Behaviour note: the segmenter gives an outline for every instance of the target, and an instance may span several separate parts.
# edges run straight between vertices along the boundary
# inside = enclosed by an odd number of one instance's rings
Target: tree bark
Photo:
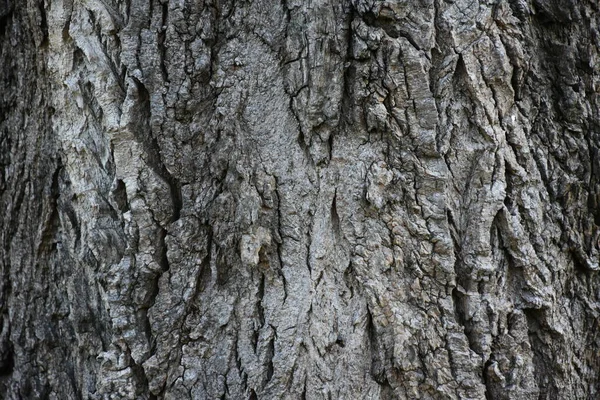
[[[387,1],[357,0],[259,0],[248,2],[229,0],[0,0],[0,399],[594,399],[600,397],[600,100],[600,8],[594,0],[453,0]]]

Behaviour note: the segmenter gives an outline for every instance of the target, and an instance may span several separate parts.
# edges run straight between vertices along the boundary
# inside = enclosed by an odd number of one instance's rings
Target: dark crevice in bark
[[[313,229],[315,222],[315,216],[313,211],[309,211],[310,220],[307,228],[305,234],[306,240],[307,238],[305,260],[306,266],[310,275],[312,276],[312,270],[313,270],[311,261],[311,257],[313,241]]]
[[[382,386],[389,385],[386,375],[384,361],[379,358],[379,345],[377,339],[377,334],[373,319],[373,317],[369,306],[367,304],[366,326],[365,326],[368,337],[368,343],[371,359],[370,374],[375,381]]]
[[[164,82],[169,82],[169,78],[168,73],[165,62],[166,58],[166,32],[168,20],[168,13],[169,3],[165,1],[161,6],[161,25],[159,29],[157,40],[158,47],[159,51],[159,61],[162,78]]]
[[[328,137],[328,157],[329,163],[332,159],[333,150],[334,138],[334,134],[335,133],[331,132]]]
[[[229,362],[230,360],[229,364],[231,367],[231,360],[233,359],[235,366],[241,378],[243,374],[242,362],[239,351],[239,347],[240,345],[239,341],[239,337],[236,336],[232,347],[232,352],[230,353]]]
[[[343,127],[351,126],[355,123],[352,110],[354,108],[355,104],[354,86],[356,77],[356,67],[354,64],[352,57],[352,42],[353,32],[350,26],[349,31],[348,47],[346,57],[347,66],[345,66],[343,78],[343,93],[341,105],[341,120],[345,123]]]
[[[516,102],[522,100],[523,96],[522,92],[523,80],[523,72],[521,68],[513,64],[513,70],[511,78],[511,85],[513,89],[514,94],[514,98]]]
[[[125,185],[123,180],[118,179],[116,183],[116,187],[113,191],[113,197],[117,206],[119,211],[122,213],[128,212],[130,208],[127,196],[126,189]]]
[[[172,216],[170,222],[177,221],[181,216],[181,211],[183,206],[181,185],[179,180],[175,178],[170,174],[168,174],[168,182],[170,189],[171,194],[171,198],[173,205],[173,209]]]
[[[310,146],[310,141],[307,145],[307,141],[305,135],[301,126],[299,118],[297,116],[298,124],[298,131],[297,142],[304,153],[307,159],[310,160],[311,165],[314,165],[314,161],[311,156],[309,148]],[[294,111],[294,115],[296,115],[293,105],[291,106]],[[293,103],[293,98],[289,101]]]
[[[212,275],[211,266],[210,266],[212,251],[212,240],[213,235],[211,226],[207,226],[206,254],[201,261],[200,268],[196,280],[195,291],[191,297],[187,305],[185,315],[188,315],[191,309],[197,307],[197,300],[201,293],[202,293],[207,289],[210,284]]]
[[[491,357],[486,361],[483,367],[482,374],[482,381],[485,387],[485,393],[484,391],[485,399],[488,400],[493,400],[494,398],[493,394],[494,390],[492,386],[491,386],[487,376],[488,372],[488,370],[493,364],[493,360],[494,354],[492,353]]]
[[[346,26],[346,47],[343,61],[344,65],[342,85],[342,94],[340,102],[338,128],[336,131],[337,136],[341,134],[354,123],[352,110],[354,105],[354,88],[356,71],[353,62],[352,52],[354,36],[352,25],[356,12],[352,4],[348,3],[349,8]],[[329,160],[331,161],[333,156],[334,132],[329,135]]]
[[[161,151],[156,136],[152,135],[148,125],[151,117],[150,95],[144,84],[136,78],[132,77],[138,91],[138,96],[141,108],[139,117],[140,125],[134,132],[136,138],[143,146],[145,153],[145,160],[149,167],[159,176],[160,176],[169,187],[173,207],[172,210],[172,215],[169,222],[174,222],[180,218],[182,206],[182,202],[181,183],[168,170],[162,160]]]
[[[539,399],[552,399],[557,398],[557,389],[554,382],[553,362],[550,358],[549,353],[545,350],[546,346],[541,336],[546,335],[544,324],[544,311],[539,309],[525,308],[522,310],[525,315],[527,320],[529,343],[531,347],[533,358],[534,375],[536,379],[539,392]]]
[[[530,14],[529,7],[526,0],[508,0],[509,4],[513,14],[516,17],[523,23]]]
[[[282,251],[283,242],[285,238],[283,234],[282,225],[283,217],[281,209],[282,209],[282,199],[280,191],[280,185],[279,180],[275,175],[275,186],[276,202],[275,206],[277,211],[277,232],[280,240],[276,240],[276,252],[279,264],[277,272],[280,277],[281,277],[284,294],[283,303],[285,303],[287,296],[287,284],[286,279],[282,271],[284,267],[282,256]]]
[[[589,179],[587,183],[587,205],[589,214],[593,216],[595,226],[600,227],[600,194],[597,190],[599,189],[598,184],[600,181],[600,151],[599,146],[595,145],[594,136],[593,138],[594,132],[600,132],[600,126],[595,126],[591,127],[587,127],[584,132],[584,138],[586,141],[588,149],[588,158],[587,162],[589,165]]]
[[[43,227],[38,249],[38,256],[40,256],[56,249],[56,243],[54,240],[60,223],[58,205],[59,207],[59,198],[60,194],[59,187],[59,178],[62,167],[61,160],[58,158],[56,167],[52,177],[51,182],[49,202],[48,206],[50,211]]]
[[[27,178],[22,181],[23,182],[15,187],[16,195],[12,204],[12,209],[13,211],[9,218],[9,222],[5,226],[8,228],[6,232],[5,239],[6,241],[4,245],[6,250],[5,249],[5,254],[9,254],[10,252],[9,246],[19,226],[18,221],[25,196],[25,192],[26,188],[29,183],[29,178]]]
[[[254,350],[254,354],[257,354],[258,350],[259,338],[259,334],[261,329],[265,324],[264,308],[262,304],[264,296],[265,282],[265,277],[264,273],[261,274],[260,280],[256,295],[256,304],[255,308],[260,326],[258,327],[255,326],[254,331],[252,335],[252,342]]]
[[[0,9],[0,38],[5,37],[7,28],[12,21],[14,10],[14,4],[9,0],[5,0]]]
[[[161,227],[158,231],[157,236],[156,252],[157,254],[157,262],[160,266],[163,272],[168,271],[170,267],[167,253],[168,251],[168,247],[166,243],[166,238],[168,233],[166,229]]]
[[[202,262],[201,271],[198,277],[198,281],[196,293],[196,296],[208,287],[211,281],[212,275],[211,262],[213,255],[214,248],[213,237],[213,228],[209,225],[207,227],[206,256]],[[196,298],[194,296],[194,301]]]
[[[40,44],[41,47],[47,47],[48,43],[48,26],[46,13],[45,6],[45,0],[41,0],[38,2],[38,6],[40,14],[40,27],[39,27],[42,33],[42,40]]]
[[[287,29],[291,19],[291,11],[288,5],[288,0],[280,0],[280,3],[285,13],[286,17],[286,36],[287,34]]]
[[[470,287],[474,282],[469,279],[469,275],[463,260],[461,247],[460,243],[461,239],[456,223],[450,210],[447,210],[446,213],[451,235],[453,241],[455,258],[454,269],[456,276],[456,282],[457,286],[452,289],[451,298],[452,296],[454,315],[457,322],[462,328],[468,342],[470,349],[476,353],[481,355],[482,351],[479,343],[479,339],[474,332],[476,328],[473,321],[466,318],[467,312],[466,308],[469,300],[468,293],[465,293],[464,290],[470,290]]]
[[[315,289],[318,288],[319,285],[322,279],[324,274],[324,270],[321,270],[316,280],[315,280],[313,285]]]
[[[350,262],[344,271],[343,278],[345,284],[350,291],[350,298],[351,300],[354,296],[355,276],[354,278],[352,265]]]
[[[64,195],[59,198],[61,203],[60,207],[61,211],[66,215],[73,230],[75,234],[74,243],[74,249],[79,250],[81,247],[81,226],[79,221],[75,210],[72,205],[72,197],[67,199]]]
[[[254,389],[250,389],[250,394],[248,400],[258,400],[258,397]]]
[[[290,95],[289,107],[297,123],[298,135],[296,140],[306,159],[309,161],[310,165],[314,167],[315,163],[310,152],[310,140],[307,140],[306,136],[302,127],[301,121],[297,111],[294,105],[294,102],[298,94]]]
[[[267,360],[266,371],[266,379],[265,384],[266,384],[271,381],[272,378],[274,373],[274,367],[273,360],[275,353],[275,337],[273,336],[270,340],[268,346],[266,357],[268,361]]]
[[[81,82],[79,86],[85,105],[87,106],[92,116],[91,120],[91,124],[98,132],[102,131],[101,123],[103,115],[103,110],[98,101],[95,95],[95,88],[93,84],[89,81],[85,82],[86,83]],[[104,167],[97,154],[94,154],[94,156],[97,160],[99,165],[103,168]],[[83,55],[82,51],[80,55]]]
[[[12,343],[9,340],[4,347],[5,347],[0,355],[0,382],[2,382],[2,378],[5,378],[11,376],[13,372],[15,364],[14,357],[14,351]],[[9,326],[8,314],[4,314],[2,318],[3,325]],[[7,328],[7,338],[11,329]]]
[[[131,356],[130,350],[126,348],[126,355],[128,359],[128,363],[131,370],[134,378],[136,382],[136,390],[138,396],[143,395],[149,395],[151,400],[153,396],[150,392],[149,387],[149,383],[142,365],[137,364]],[[155,395],[153,399],[156,399]]]
[[[452,291],[452,298],[453,302],[455,319],[462,328],[463,326],[463,332],[465,328],[465,323],[464,308],[462,305],[462,295],[456,287]]]
[[[331,211],[330,211],[332,227],[335,236],[338,240],[340,239],[342,235],[340,225],[340,220],[337,209],[337,188],[334,193],[334,194],[331,206]]]
[[[226,377],[224,382],[223,383],[224,388],[220,398],[218,399],[223,400],[227,399],[227,395],[229,394],[229,387],[227,384],[227,379]]]
[[[590,268],[584,254],[581,249],[580,250],[576,244],[571,246],[569,252],[572,258],[575,272],[578,274],[583,274],[588,275],[596,271]]]
[[[456,276],[456,284],[461,286],[461,290],[457,287],[453,288],[451,296],[452,296],[454,313],[456,321],[462,326],[464,331],[466,329],[465,322],[466,324],[463,304],[464,298],[463,300],[464,294],[460,292],[464,290],[465,278],[462,269],[463,264],[461,252],[460,238],[457,226],[451,211],[447,208],[446,215],[450,231],[450,235],[452,240],[455,260],[454,265],[454,269]]]
[[[454,72],[453,77],[454,85],[460,88],[464,88],[465,82],[464,82],[467,77],[467,72],[465,63],[462,54],[458,54],[458,58]]]

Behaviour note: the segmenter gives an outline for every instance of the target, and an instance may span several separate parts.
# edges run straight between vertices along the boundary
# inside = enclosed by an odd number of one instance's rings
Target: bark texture
[[[311,0],[123,0],[0,0],[0,399],[597,399],[600,395],[600,66],[600,10],[596,0]]]

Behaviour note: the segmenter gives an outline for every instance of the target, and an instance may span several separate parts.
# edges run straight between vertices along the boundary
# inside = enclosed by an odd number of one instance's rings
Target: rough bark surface
[[[0,399],[597,399],[600,395],[600,98],[600,9],[595,0],[431,0],[409,1],[339,0],[176,0],[0,0]]]

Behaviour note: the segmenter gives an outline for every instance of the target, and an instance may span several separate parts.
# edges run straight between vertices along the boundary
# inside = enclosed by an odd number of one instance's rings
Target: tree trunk
[[[600,57],[599,6],[595,0],[437,0],[403,1],[339,0],[198,0],[0,0],[0,399],[597,399],[600,395]]]

